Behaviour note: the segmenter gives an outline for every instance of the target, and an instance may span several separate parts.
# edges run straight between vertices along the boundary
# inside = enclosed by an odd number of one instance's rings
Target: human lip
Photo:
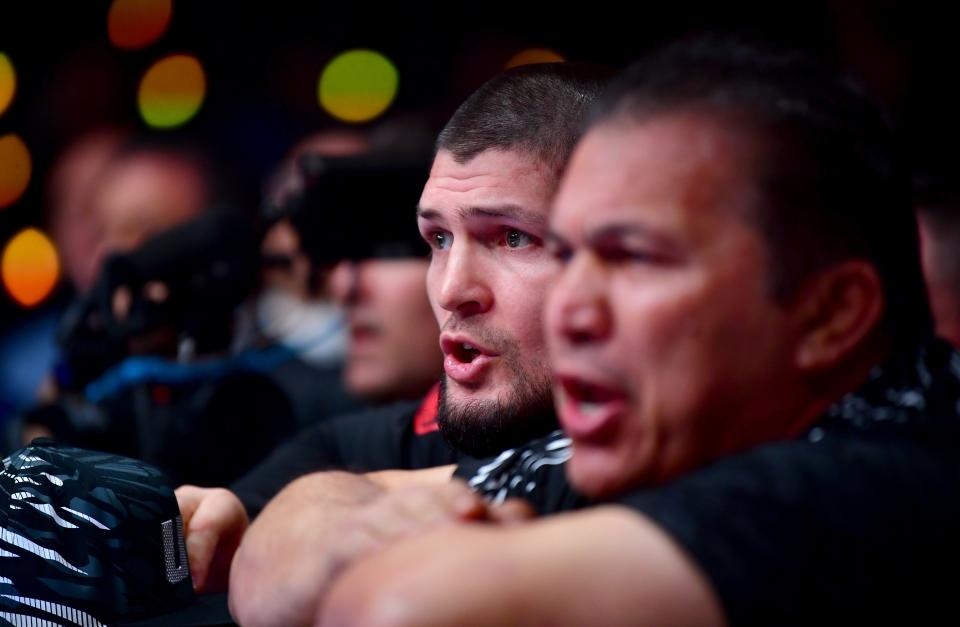
[[[380,327],[370,321],[352,319],[349,325],[349,335],[351,344],[353,349],[372,343],[381,333]]]
[[[587,442],[595,442],[605,440],[615,433],[628,404],[628,396],[625,392],[610,384],[574,374],[558,374],[554,375],[557,383],[558,417],[566,433],[576,441]]]
[[[444,369],[447,376],[460,384],[467,385],[475,385],[481,382],[492,363],[500,354],[478,343],[468,336],[459,334],[442,334],[440,340],[440,346],[444,356]]]

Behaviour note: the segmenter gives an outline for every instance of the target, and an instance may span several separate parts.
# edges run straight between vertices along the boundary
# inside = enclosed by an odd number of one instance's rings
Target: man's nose
[[[450,250],[444,267],[437,301],[440,306],[463,317],[484,313],[493,306],[494,296],[490,286],[490,277],[487,273],[480,258],[481,251],[475,246],[469,243],[463,244],[455,243]]]
[[[332,296],[337,303],[343,306],[355,303],[360,298],[360,269],[358,263],[351,261],[341,261],[335,265],[328,278],[328,287]]]
[[[613,320],[606,294],[606,278],[599,263],[585,253],[571,259],[554,288],[549,303],[552,332],[557,333],[566,343],[579,344],[604,340],[610,336],[613,326]]]

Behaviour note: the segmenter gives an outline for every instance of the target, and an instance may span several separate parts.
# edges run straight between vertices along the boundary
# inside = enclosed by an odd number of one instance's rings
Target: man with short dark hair
[[[635,66],[611,88],[571,161],[554,204],[548,245],[564,267],[545,308],[555,399],[564,433],[461,470],[475,488],[499,502],[511,496],[528,497],[542,514],[597,506],[512,527],[450,525],[395,544],[343,570],[324,601],[320,623],[343,625],[651,624],[666,625],[861,623],[927,624],[952,609],[953,572],[960,550],[957,538],[960,359],[946,344],[932,339],[906,185],[884,120],[862,95],[810,61],[738,42],[704,39],[671,47]],[[448,516],[462,516],[462,507],[447,500]],[[496,519],[496,505],[481,514]]]
[[[474,456],[489,455],[529,440],[534,434],[547,432],[556,423],[551,409],[549,370],[541,343],[540,296],[554,276],[555,267],[542,252],[547,206],[579,135],[589,105],[600,89],[602,71],[577,65],[555,64],[518,68],[490,80],[462,104],[438,137],[436,158],[417,213],[421,232],[433,249],[427,285],[441,329],[441,345],[446,356],[438,414],[439,430],[453,446]],[[508,253],[500,257],[470,254],[477,245],[499,244]]]
[[[540,319],[543,297],[556,272],[556,264],[543,249],[548,207],[563,166],[580,133],[588,106],[604,85],[607,71],[560,64],[519,68],[495,77],[461,106],[438,141],[438,151],[418,210],[421,235],[434,248],[426,285],[440,327],[446,377],[440,400],[434,394],[419,408],[382,411],[364,418],[346,417],[322,425],[318,457],[331,462],[305,469],[316,460],[288,459],[289,481],[310,470],[341,467],[356,471],[427,468],[453,463],[459,455],[451,449],[422,455],[426,440],[436,441],[437,430],[458,449],[475,454],[488,454],[547,433],[556,423],[549,406],[549,383]],[[321,531],[338,519],[340,510],[351,510],[383,494],[383,489],[412,479],[406,475],[379,475],[371,479],[345,473],[322,473],[301,478],[282,492],[257,520],[234,564],[231,591],[235,611],[243,622],[303,620],[316,597],[308,571],[319,564],[305,546],[325,541]],[[185,513],[192,567],[203,587],[210,562],[223,571],[246,522],[241,509],[229,494],[219,490],[213,499],[191,499],[180,504]],[[417,482],[447,483],[454,467],[448,465],[415,477]]]

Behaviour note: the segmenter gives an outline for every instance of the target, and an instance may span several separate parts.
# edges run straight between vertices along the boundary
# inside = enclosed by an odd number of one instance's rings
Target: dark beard
[[[517,447],[547,434],[559,427],[552,403],[549,385],[532,386],[525,379],[521,379],[509,404],[503,398],[492,401],[471,401],[458,406],[448,403],[446,390],[447,378],[445,374],[441,379],[437,422],[441,435],[454,448],[475,458],[490,457],[510,448]]]

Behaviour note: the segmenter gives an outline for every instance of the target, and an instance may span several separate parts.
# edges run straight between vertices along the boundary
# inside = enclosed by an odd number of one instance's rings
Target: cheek
[[[542,317],[543,324],[542,330],[546,347],[551,354],[562,345],[563,334],[562,333],[562,310],[559,298],[555,296],[556,291],[551,291],[548,295]]]
[[[613,346],[627,363],[634,363],[639,366],[650,365],[658,369],[663,362],[686,352],[700,341],[703,335],[709,332],[710,299],[706,296],[698,280],[681,280],[656,284],[639,289],[635,281],[622,280],[612,283],[610,291],[610,300],[615,329]]]
[[[431,260],[426,277],[426,286],[428,302],[436,321],[441,324],[446,318],[448,313],[438,304],[439,291],[442,284],[442,272],[438,262],[435,258]]]
[[[511,333],[525,351],[540,352],[544,351],[544,325],[545,303],[549,287],[553,279],[552,275],[532,277],[528,280],[520,280],[512,277],[500,291],[505,295],[499,299],[504,324],[511,329]]]

